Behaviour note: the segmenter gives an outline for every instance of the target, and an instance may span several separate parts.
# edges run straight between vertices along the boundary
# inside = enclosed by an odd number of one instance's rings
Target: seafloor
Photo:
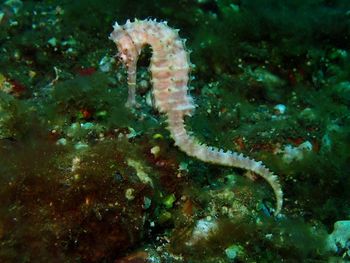
[[[0,262],[112,262],[116,263],[163,262],[217,263],[232,262],[350,262],[350,257],[350,30],[350,2],[346,0],[193,0],[165,1],[161,0],[127,1],[60,0],[37,1],[6,0],[0,3]],[[180,37],[188,39],[186,45],[195,66],[191,73],[190,92],[198,106],[193,116],[186,120],[187,129],[201,141],[220,148],[238,151],[263,162],[280,178],[284,194],[284,206],[281,214],[274,218],[274,194],[265,181],[243,170],[204,163],[188,156],[175,147],[167,129],[165,118],[154,109],[148,68],[152,50],[146,46],[138,63],[137,100],[140,106],[132,110],[125,107],[127,92],[126,70],[118,59],[116,46],[108,37],[116,20],[121,24],[134,19],[154,18],[180,30]]]

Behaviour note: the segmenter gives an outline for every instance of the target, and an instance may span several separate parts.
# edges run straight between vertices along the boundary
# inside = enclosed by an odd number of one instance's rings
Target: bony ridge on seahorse
[[[119,25],[115,23],[113,32],[110,35],[110,39],[114,41],[117,45],[120,57],[127,67],[129,92],[127,105],[132,106],[136,104],[135,97],[137,61],[142,49],[143,45],[150,45],[153,52],[150,63],[150,70],[152,78],[154,102],[159,112],[163,113],[167,116],[168,129],[177,146],[183,151],[189,155],[205,162],[227,166],[242,168],[253,172],[264,178],[270,185],[275,193],[276,203],[275,215],[279,214],[281,210],[283,202],[283,195],[281,186],[276,175],[275,175],[259,161],[259,162],[232,151],[224,151],[215,147],[211,147],[201,143],[194,137],[188,134],[185,128],[184,119],[185,115],[191,115],[195,107],[192,98],[188,93],[188,85],[190,66],[189,56],[185,49],[184,41],[178,36],[178,31],[169,27],[166,22],[158,22],[146,19],[147,20],[136,20],[133,22],[127,21],[125,25]]]

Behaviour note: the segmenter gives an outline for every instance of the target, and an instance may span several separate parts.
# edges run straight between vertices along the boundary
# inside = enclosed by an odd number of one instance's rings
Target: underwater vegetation
[[[230,0],[136,1],[31,1],[7,0],[0,3],[0,262],[297,262],[346,262],[350,260],[350,181],[348,165],[350,161],[350,61],[349,52],[350,24],[350,3],[342,0],[273,1],[269,0]],[[116,57],[117,48],[108,38],[115,20],[121,23],[136,17],[166,20],[171,27],[180,29],[180,37],[188,39],[186,45],[195,66],[191,73],[190,92],[198,106],[192,117],[186,118],[186,127],[201,141],[220,148],[235,150],[262,161],[279,176],[284,192],[284,206],[280,216],[273,218],[274,198],[268,185],[253,174],[241,170],[203,163],[187,156],[176,148],[166,128],[165,118],[154,109],[148,68],[152,50],[145,47],[138,62],[137,83],[137,100],[139,107],[131,110],[125,107],[127,96],[126,70]]]

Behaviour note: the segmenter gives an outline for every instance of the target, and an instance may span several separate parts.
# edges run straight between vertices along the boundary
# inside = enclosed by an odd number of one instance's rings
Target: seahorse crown
[[[136,71],[138,57],[143,46],[147,44],[151,46],[153,53],[150,64],[150,70],[152,78],[153,90],[152,90],[155,101],[155,105],[160,112],[164,113],[167,117],[168,129],[177,146],[183,151],[189,155],[205,162],[227,166],[242,168],[253,172],[261,176],[270,184],[274,191],[276,200],[276,209],[274,214],[277,215],[281,210],[283,202],[283,195],[281,187],[277,177],[261,163],[232,151],[224,151],[215,147],[211,147],[201,143],[194,137],[188,134],[185,128],[184,119],[185,115],[191,115],[195,107],[192,97],[188,93],[188,85],[190,66],[189,56],[185,49],[184,41],[178,36],[178,31],[169,27],[166,22],[157,22],[154,20],[135,20],[133,23],[128,20],[125,25],[121,26],[116,23],[110,37],[116,44],[118,48],[120,57],[127,67],[128,76],[129,94],[127,105],[130,106],[135,105]]]

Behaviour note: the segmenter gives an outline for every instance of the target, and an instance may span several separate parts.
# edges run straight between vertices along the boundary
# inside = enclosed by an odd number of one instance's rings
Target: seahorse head
[[[118,49],[118,57],[122,60],[125,65],[130,66],[130,64],[134,64],[137,63],[137,59],[139,54],[139,51],[135,45],[132,39],[126,30],[116,22],[113,27],[114,29],[112,33],[110,35],[109,39],[113,40],[116,44]]]

